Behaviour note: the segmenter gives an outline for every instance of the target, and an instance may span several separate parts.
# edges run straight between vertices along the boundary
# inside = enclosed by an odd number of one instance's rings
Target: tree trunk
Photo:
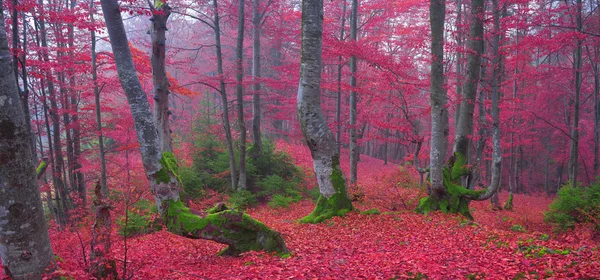
[[[484,9],[483,0],[473,0],[471,9],[472,13],[471,35],[468,43],[469,49],[467,75],[463,93],[463,103],[461,104],[459,124],[454,146],[454,152],[444,167],[436,165],[444,159],[439,152],[445,138],[440,139],[443,129],[447,127],[447,123],[443,126],[443,107],[435,108],[440,105],[439,98],[446,98],[442,88],[443,80],[442,60],[443,48],[444,2],[431,1],[430,10],[432,37],[432,53],[434,57],[431,70],[432,137],[431,152],[431,190],[429,196],[421,199],[417,208],[418,212],[427,213],[433,211],[440,210],[445,213],[459,213],[472,219],[468,206],[469,200],[487,200],[496,192],[499,185],[499,171],[501,162],[499,120],[498,93],[492,93],[493,139],[493,156],[492,181],[488,189],[475,191],[462,187],[460,181],[463,176],[469,175],[473,172],[467,166],[469,139],[472,129],[475,97],[479,78],[480,59],[483,46],[483,19]]]
[[[578,164],[579,124],[580,104],[580,96],[581,92],[582,76],[581,72],[582,68],[582,39],[576,39],[576,48],[574,54],[574,71],[575,75],[574,79],[575,85],[574,109],[573,114],[573,122],[571,132],[570,153],[568,171],[569,169],[569,180],[575,188],[577,186]],[[576,0],[577,11],[576,18],[577,31],[581,33],[582,27],[582,0]]]
[[[463,5],[462,0],[456,0],[456,6],[457,10],[456,19],[456,28],[457,32],[456,41],[458,48],[463,48],[463,32],[462,21],[463,11],[462,7]],[[461,96],[463,90],[462,81],[463,56],[463,52],[459,49],[456,54],[456,97]],[[459,118],[461,105],[459,101],[456,105],[455,116],[455,129],[458,125]]]
[[[340,160],[333,134],[326,121],[322,112],[320,99],[321,87],[323,12],[323,0],[302,0],[302,36],[300,82],[297,96],[298,116],[303,134],[312,156],[316,176],[321,194],[312,213],[301,220],[303,222],[316,223],[335,216],[340,216],[353,209],[347,192],[346,181],[340,167]]]
[[[68,221],[68,215],[67,215],[70,203],[68,194],[63,177],[63,171],[64,161],[62,151],[62,147],[60,135],[60,119],[58,113],[57,96],[52,75],[51,70],[45,70],[45,78],[48,88],[51,109],[49,111],[50,118],[52,122],[54,152],[53,169],[53,184],[58,194],[57,197],[57,222],[61,225],[66,225]],[[47,33],[45,25],[45,21],[42,16],[39,20],[41,38],[42,58],[45,63],[49,63],[47,39]],[[38,0],[38,4],[41,10],[41,14],[45,13],[43,10],[44,4],[42,0]]]
[[[167,77],[165,61],[166,57],[166,40],[167,22],[171,12],[171,9],[168,4],[159,0],[154,2],[155,6],[150,8],[154,11],[150,19],[151,23],[151,32],[152,52],[151,56],[152,78],[154,89],[154,120],[158,134],[159,145],[162,152],[173,152],[171,137],[171,131],[169,123],[169,117],[171,113],[169,109],[169,82]]]
[[[244,0],[238,0],[238,33],[236,51],[236,80],[237,82],[236,89],[238,116],[238,123],[240,135],[239,151],[240,155],[239,164],[239,182],[237,187],[240,189],[247,189],[246,166],[246,127],[244,119],[243,83],[243,66],[242,62],[243,58],[244,20]]]
[[[200,217],[184,206],[179,197],[180,183],[178,177],[178,166],[172,153],[161,151],[152,113],[146,95],[143,90],[135,69],[117,0],[101,0],[102,8],[121,84],[125,92],[133,116],[143,164],[150,188],[167,229],[171,232],[185,237],[206,239],[229,245],[228,249],[223,253],[236,255],[242,252],[253,250],[263,250],[271,252],[284,253],[288,252],[284,242],[279,233],[258,222],[242,212],[226,208],[213,209],[210,214],[204,217]]]
[[[338,154],[340,153],[341,143],[341,110],[342,88],[341,90],[342,84],[342,70],[343,66],[342,61],[342,55],[338,56],[337,79],[337,85],[336,108],[336,134],[337,150]],[[341,21],[340,31],[340,35],[339,40],[344,41],[345,20],[346,10],[347,5],[346,4],[346,0],[343,0],[343,9]]]
[[[357,59],[355,55],[350,56],[350,68],[351,72],[350,83],[351,88],[350,97],[350,111],[349,122],[350,126],[349,130],[350,136],[350,184],[355,184],[357,180],[357,173],[359,150],[357,139],[358,141],[357,128],[357,98],[356,94],[357,78],[356,79],[357,71]],[[350,39],[355,45],[357,41],[358,4],[358,0],[352,0],[351,8],[350,29]]]
[[[473,0],[471,3],[471,19],[470,34],[468,42],[467,69],[463,91],[462,100],[458,123],[456,129],[456,133],[453,152],[461,153],[468,161],[469,157],[469,137],[472,133],[473,127],[473,119],[475,99],[480,76],[481,56],[483,52],[483,23],[485,10],[484,9],[484,0]]]
[[[79,194],[81,201],[80,207],[86,208],[86,188],[83,171],[81,172],[82,165],[81,164],[81,128],[79,122],[78,107],[79,101],[74,91],[75,83],[75,75],[72,69],[68,71],[69,79],[70,106],[73,113],[72,120],[73,126],[72,131],[73,143],[73,152],[72,156],[73,164],[72,168],[74,181],[74,185],[72,186]],[[73,52],[75,48],[74,39],[74,28],[73,24],[68,24],[68,39],[69,51],[68,53],[71,63],[75,63],[74,53]],[[76,1],[72,0],[70,2],[70,11],[75,10]]]
[[[262,19],[260,11],[260,0],[253,0],[253,45],[253,55],[252,59],[253,63],[252,69],[253,75],[253,113],[252,124],[253,150],[252,157],[256,159],[261,156],[262,152],[261,118],[261,98],[260,94],[261,88],[261,62],[260,58],[261,42],[261,21]]]
[[[229,114],[228,103],[224,78],[223,63],[220,33],[221,33],[220,26],[220,21],[217,0],[213,0],[214,18],[215,46],[217,57],[217,72],[219,76],[221,100],[222,99],[223,125],[225,132],[230,165],[230,171],[231,187],[234,191],[237,187],[237,170],[235,156],[233,146],[233,141],[231,131],[231,127],[229,119]]]
[[[91,49],[92,71],[92,78],[94,87],[95,107],[95,113],[97,128],[99,146],[100,154],[101,176],[100,181],[101,193],[102,197],[108,197],[108,192],[106,168],[106,156],[103,139],[102,122],[101,113],[100,90],[98,84],[98,77],[96,45],[96,35],[93,28],[91,31]],[[94,0],[90,0],[90,14],[92,25],[96,22],[94,17],[95,13]]]
[[[445,189],[443,185],[442,168],[446,153],[447,145],[448,127],[443,124],[448,124],[447,120],[448,116],[446,106],[447,98],[444,86],[444,71],[443,67],[444,53],[443,49],[444,45],[444,30],[446,6],[445,5],[445,0],[430,0],[430,20],[432,41],[431,42],[431,59],[430,82],[431,121],[431,137],[430,160],[431,194],[435,197],[441,198],[445,194]]]
[[[53,257],[36,176],[31,145],[31,134],[27,127],[25,113],[20,103],[20,96],[14,74],[11,70],[13,66],[11,59],[6,31],[2,0],[0,0],[0,163],[0,194],[0,249],[0,256],[6,275],[14,279],[41,279],[51,264]]]
[[[95,197],[94,201],[95,211],[95,221],[92,227],[92,235],[90,255],[90,272],[98,279],[118,279],[116,261],[106,257],[110,256],[111,240],[111,235],[112,225],[110,212],[112,208],[109,201],[104,200],[107,198],[102,194],[103,190],[99,182],[95,188]]]

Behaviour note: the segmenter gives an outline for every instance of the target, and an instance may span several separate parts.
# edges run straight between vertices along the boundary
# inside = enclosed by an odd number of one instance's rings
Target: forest
[[[0,0],[0,279],[552,279],[600,279],[600,0],[86,0]]]

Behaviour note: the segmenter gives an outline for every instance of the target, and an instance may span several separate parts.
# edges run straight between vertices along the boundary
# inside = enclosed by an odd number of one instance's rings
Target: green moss
[[[167,210],[162,214],[169,231],[184,236],[195,238],[205,238],[229,245],[230,246],[219,254],[230,255],[238,255],[243,252],[263,250],[283,254],[288,253],[285,243],[278,232],[272,230],[267,226],[244,213],[221,204],[209,209],[209,213],[206,217],[201,217],[193,213],[179,201],[168,200],[163,203],[163,207]]]
[[[336,192],[328,198],[326,198],[321,194],[318,199],[315,208],[311,214],[299,220],[300,223],[318,223],[336,216],[343,216],[348,212],[353,210],[352,203],[347,194],[346,183],[342,172],[339,166],[339,155],[333,157],[332,164],[333,171],[330,178]]]
[[[190,212],[189,208],[185,207],[181,201],[182,200],[177,201],[169,200],[164,203],[169,205],[163,205],[163,207],[167,206],[166,210],[163,214],[163,218],[166,223],[168,229],[172,232],[184,235],[194,234],[203,229],[209,224],[208,214],[207,218],[202,218]]]
[[[360,214],[365,215],[379,215],[380,213],[380,211],[378,209],[374,208],[373,209],[365,210],[367,211],[360,212]]]
[[[42,160],[36,169],[36,175],[39,175],[47,166],[47,162],[44,160]]]
[[[513,209],[513,195],[511,192],[507,200],[504,205],[504,209],[507,210],[508,210],[512,211]]]
[[[160,161],[161,165],[161,169],[155,174],[156,182],[159,183],[171,183],[171,176],[174,176],[179,183],[181,183],[181,179],[179,177],[179,169],[176,158],[173,153],[169,152],[163,152]]]
[[[466,165],[466,158],[459,153],[455,153],[449,160],[447,165],[443,167],[443,185],[446,191],[444,196],[438,198],[431,196],[426,197],[421,199],[417,207],[416,212],[426,214],[435,211],[441,211],[444,213],[458,213],[470,219],[473,219],[468,206],[469,200],[468,198],[476,198],[485,193],[485,190],[471,190],[463,187],[460,183],[461,177],[469,174],[470,172]]]

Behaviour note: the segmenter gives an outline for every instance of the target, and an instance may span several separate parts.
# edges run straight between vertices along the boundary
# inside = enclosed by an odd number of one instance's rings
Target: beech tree
[[[34,165],[31,136],[25,113],[21,104],[16,78],[12,70],[13,66],[9,49],[4,16],[3,1],[0,1],[0,166],[0,256],[6,275],[14,279],[42,279],[43,275],[50,268],[53,258],[47,227],[44,217],[43,208]]]
[[[319,185],[320,195],[314,210],[311,214],[301,219],[301,222],[316,223],[334,216],[342,216],[353,209],[352,203],[348,196],[345,177],[340,167],[340,157],[333,133],[327,124],[321,108],[322,39],[323,33],[323,0],[302,0],[302,31],[300,79],[297,98],[298,117],[304,138],[311,152],[314,165],[314,171]]]
[[[260,9],[260,0],[252,0],[252,21],[253,25],[252,34],[253,43],[252,48],[253,52],[252,57],[253,94],[252,106],[253,110],[252,127],[253,151],[252,158],[258,158],[262,154],[261,123],[261,100],[260,96],[261,86],[261,62],[260,58],[261,52],[261,25],[262,15]]]
[[[287,253],[286,245],[278,232],[272,230],[265,225],[253,219],[242,211],[230,208],[224,205],[220,205],[210,210],[204,217],[184,206],[179,196],[181,186],[178,175],[178,166],[173,153],[161,151],[158,137],[149,103],[143,90],[134,65],[117,0],[101,0],[102,8],[121,85],[126,94],[130,109],[133,117],[143,165],[150,188],[167,229],[172,233],[191,238],[199,238],[217,241],[230,246],[221,254],[236,255],[242,252],[253,250],[262,250],[281,253]]]
[[[360,153],[357,141],[358,141],[357,126],[357,95],[356,91],[357,81],[356,74],[357,76],[357,59],[355,55],[350,56],[350,68],[351,72],[350,83],[351,88],[350,97],[350,114],[349,118],[350,122],[350,126],[349,130],[350,136],[350,184],[355,184],[357,180],[358,158]],[[351,8],[350,31],[350,38],[352,42],[356,44],[357,40],[358,5],[358,0],[352,0]]]
[[[238,0],[238,33],[236,51],[236,79],[237,83],[236,87],[238,123],[240,133],[239,154],[240,152],[239,167],[239,176],[238,189],[247,189],[246,154],[246,127],[244,117],[243,83],[243,51],[244,29],[244,0]]]
[[[493,157],[491,186],[484,190],[471,190],[461,186],[461,180],[463,176],[469,176],[473,173],[473,169],[467,167],[467,163],[470,138],[473,130],[473,121],[475,98],[480,76],[481,57],[483,50],[483,40],[484,0],[471,0],[471,16],[470,35],[468,41],[467,70],[465,82],[463,86],[463,99],[460,109],[458,122],[452,155],[445,165],[441,166],[445,154],[447,125],[444,105],[446,98],[446,93],[443,87],[443,30],[445,14],[445,0],[430,2],[430,16],[432,40],[431,97],[432,132],[431,149],[431,190],[428,197],[423,198],[418,205],[417,211],[426,213],[432,211],[439,210],[443,212],[460,213],[472,219],[468,206],[469,200],[487,200],[496,192],[499,185],[501,158],[499,123],[498,92],[492,95],[493,137]]]

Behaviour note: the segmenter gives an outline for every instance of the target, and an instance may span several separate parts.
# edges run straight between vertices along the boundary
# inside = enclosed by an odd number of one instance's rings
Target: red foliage
[[[488,202],[473,202],[472,207],[475,220],[472,224],[461,217],[436,213],[425,216],[413,213],[411,208],[375,215],[361,215],[353,212],[343,218],[338,217],[321,224],[311,225],[299,224],[294,221],[312,211],[314,204],[308,201],[293,204],[287,209],[274,210],[264,206],[248,210],[249,214],[281,232],[293,254],[288,259],[257,252],[247,253],[240,258],[215,256],[224,246],[211,241],[186,239],[163,231],[127,240],[127,266],[134,279],[262,279],[290,278],[347,279],[354,278],[387,279],[392,277],[409,278],[421,273],[433,279],[464,278],[470,275],[491,279],[516,277],[593,278],[600,277],[600,252],[587,231],[579,229],[567,235],[552,235],[550,229],[542,221],[542,214],[551,198],[516,195],[514,199],[514,211],[491,211]],[[355,206],[364,209],[376,207],[383,211],[387,207],[378,196],[385,192],[399,199],[417,198],[420,188],[406,188],[407,184],[415,184],[408,167],[384,166],[381,161],[364,156],[361,162],[363,170],[358,182],[367,199]],[[83,254],[89,250],[89,221],[84,219],[85,226],[59,232],[53,223],[50,231],[54,251],[57,256],[59,269],[55,274],[80,279],[89,279]],[[278,148],[291,152],[296,162],[305,166],[308,173],[312,172],[309,151],[302,145],[291,145],[279,141]],[[116,259],[121,273],[125,250],[123,238],[113,233],[113,248],[110,256]],[[525,246],[545,246],[553,250],[570,250],[566,255],[546,253],[540,256],[526,252]],[[212,199],[195,202],[192,206],[199,209],[210,206],[221,199],[217,194],[211,194]],[[511,231],[510,227],[516,224],[524,226],[529,232],[525,233]],[[539,239],[543,232],[551,235],[550,241],[543,241]],[[122,213],[122,209],[115,211],[113,217]],[[399,187],[400,193],[388,192]],[[501,194],[501,200],[506,200],[506,194]]]

